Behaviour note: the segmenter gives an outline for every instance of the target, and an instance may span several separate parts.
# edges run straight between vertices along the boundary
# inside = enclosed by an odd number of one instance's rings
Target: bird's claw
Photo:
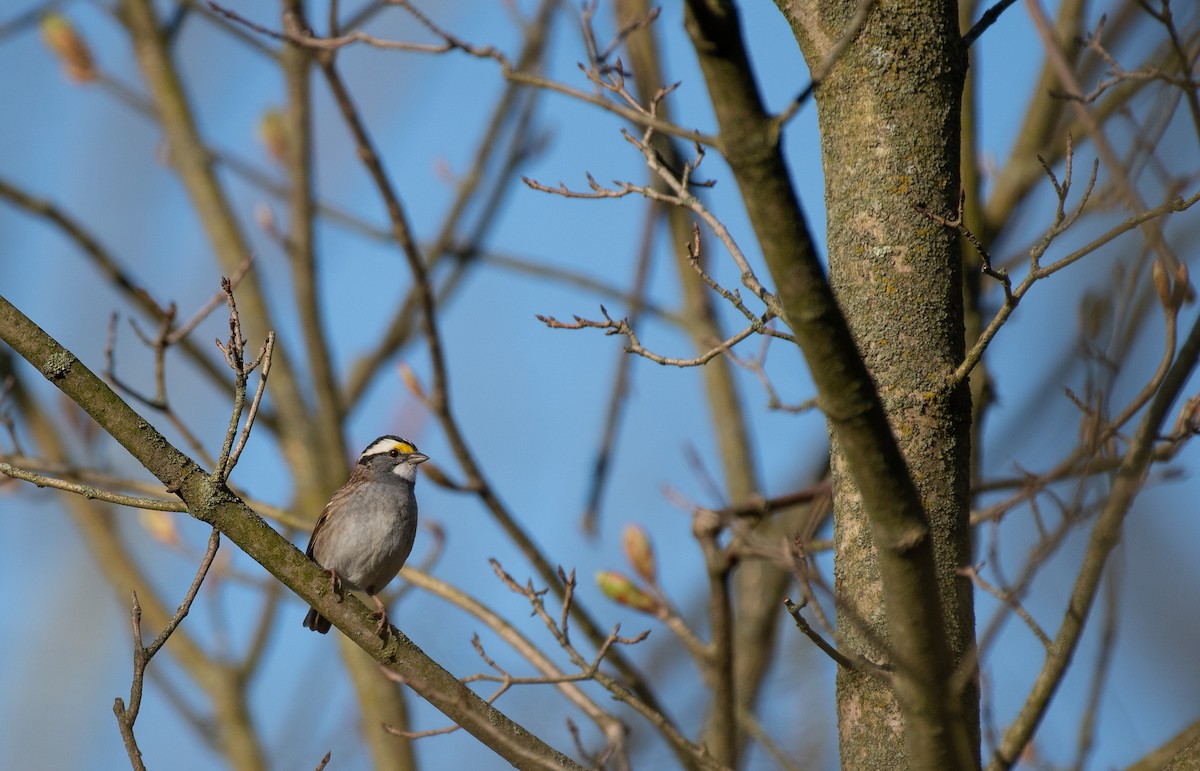
[[[376,596],[372,595],[372,599],[376,602],[377,610],[369,614],[369,618],[378,618],[378,623],[376,629],[376,634],[383,637],[386,640],[391,634],[387,611],[384,605]]]
[[[336,602],[341,603],[343,600],[342,583],[340,578],[334,570],[330,569],[326,569],[325,571],[330,577],[330,590],[335,596]]]

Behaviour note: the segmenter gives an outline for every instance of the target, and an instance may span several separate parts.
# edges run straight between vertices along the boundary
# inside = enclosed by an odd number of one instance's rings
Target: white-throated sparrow
[[[347,482],[335,492],[316,523],[306,553],[330,575],[334,592],[341,586],[368,593],[379,608],[371,617],[379,617],[378,633],[387,627],[386,608],[377,595],[397,574],[412,550],[418,523],[414,489],[418,464],[428,460],[412,443],[393,435],[385,435],[372,442],[360,455]],[[304,621],[304,627],[325,634],[332,624],[311,607]]]

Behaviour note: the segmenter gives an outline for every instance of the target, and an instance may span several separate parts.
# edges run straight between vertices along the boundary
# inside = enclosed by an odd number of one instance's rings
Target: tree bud
[[[657,612],[660,606],[659,601],[647,593],[622,574],[616,571],[599,571],[596,575],[596,582],[602,593],[609,598],[622,605],[644,612],[653,614]]]
[[[629,563],[636,573],[645,581],[650,584],[656,584],[656,563],[654,550],[647,533],[644,528],[636,524],[629,524],[624,528],[622,541],[625,554]]]
[[[72,80],[78,82],[90,82],[98,79],[89,47],[65,16],[55,13],[49,13],[42,17],[41,24],[42,38],[46,45],[62,61],[67,76]]]

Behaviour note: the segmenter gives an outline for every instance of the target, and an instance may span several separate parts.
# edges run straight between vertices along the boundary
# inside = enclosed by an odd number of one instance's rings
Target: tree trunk
[[[961,262],[957,233],[922,215],[919,206],[948,217],[955,213],[959,191],[960,119],[965,61],[953,2],[877,2],[862,28],[815,90],[825,171],[830,281],[873,379],[928,516],[948,650],[956,666],[967,660],[975,644],[972,585],[956,571],[970,562],[969,500],[970,400],[965,384],[947,384],[947,378],[964,355]],[[896,664],[890,647],[886,613],[904,613],[906,608],[886,608],[870,523],[835,434],[832,461],[835,501],[835,570],[839,633],[843,647],[874,661]],[[907,767],[904,726],[894,691],[878,678],[841,667],[836,687],[843,768]],[[850,25],[861,0],[781,3],[812,71],[817,72]],[[966,677],[958,706],[972,735],[973,765],[978,765],[978,692],[974,676]]]

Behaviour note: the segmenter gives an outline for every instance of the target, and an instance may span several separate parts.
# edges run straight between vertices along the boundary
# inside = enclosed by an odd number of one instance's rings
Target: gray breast
[[[314,556],[321,565],[336,572],[346,587],[377,593],[397,574],[411,552],[417,529],[416,504],[412,485],[394,477],[395,481],[376,481],[364,486],[341,507],[340,516],[332,515],[327,525],[328,533],[314,549]]]

